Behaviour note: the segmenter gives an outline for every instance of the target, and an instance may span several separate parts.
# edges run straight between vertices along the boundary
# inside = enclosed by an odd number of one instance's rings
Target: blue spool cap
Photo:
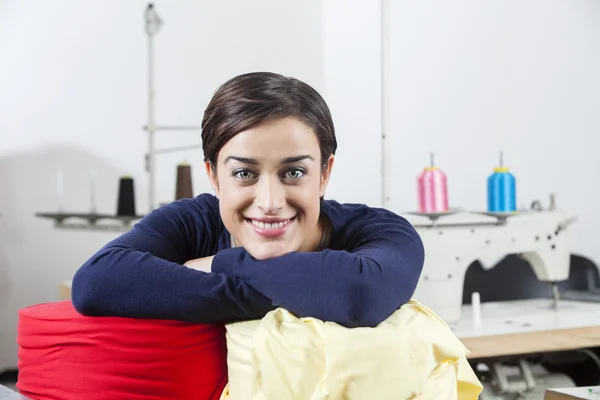
[[[494,173],[488,177],[488,212],[516,212],[516,178],[504,167],[499,167],[494,169]]]

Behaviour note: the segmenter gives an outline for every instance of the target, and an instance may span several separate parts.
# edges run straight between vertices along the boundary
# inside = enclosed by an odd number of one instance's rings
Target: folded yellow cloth
[[[375,328],[346,328],[334,323],[311,318],[298,318],[281,308],[272,311],[261,320],[228,324],[227,332],[229,383],[221,398],[229,400],[279,400],[283,399],[314,400],[412,399],[463,400],[477,399],[483,388],[466,359],[468,351],[444,322],[429,309],[415,300],[411,300]]]

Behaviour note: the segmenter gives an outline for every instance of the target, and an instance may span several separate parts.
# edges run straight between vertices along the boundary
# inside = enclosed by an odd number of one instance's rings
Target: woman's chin
[[[265,260],[269,259],[283,256],[293,251],[280,245],[268,244],[261,244],[263,245],[245,247],[246,251],[254,258],[258,260]]]

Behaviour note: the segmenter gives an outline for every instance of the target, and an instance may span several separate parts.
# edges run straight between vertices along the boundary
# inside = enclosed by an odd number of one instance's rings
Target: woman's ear
[[[335,157],[332,153],[324,165],[323,164],[322,170],[320,186],[320,197],[323,197],[330,178],[332,169],[333,167]]]
[[[213,187],[216,197],[219,198],[218,179],[217,181],[216,171],[215,167],[212,162],[206,160],[205,165],[205,169],[210,182],[211,182],[211,186]]]

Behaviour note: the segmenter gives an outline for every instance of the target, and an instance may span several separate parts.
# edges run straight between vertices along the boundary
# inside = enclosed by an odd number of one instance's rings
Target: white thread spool
[[[480,294],[477,292],[473,292],[472,294],[471,302],[472,310],[473,324],[476,329],[482,328],[481,327],[481,307]]]
[[[96,214],[97,210],[96,205],[95,192],[96,194],[95,186],[96,182],[96,174],[95,170],[91,170],[90,173],[90,202],[91,202],[90,206],[90,210],[91,214]]]

